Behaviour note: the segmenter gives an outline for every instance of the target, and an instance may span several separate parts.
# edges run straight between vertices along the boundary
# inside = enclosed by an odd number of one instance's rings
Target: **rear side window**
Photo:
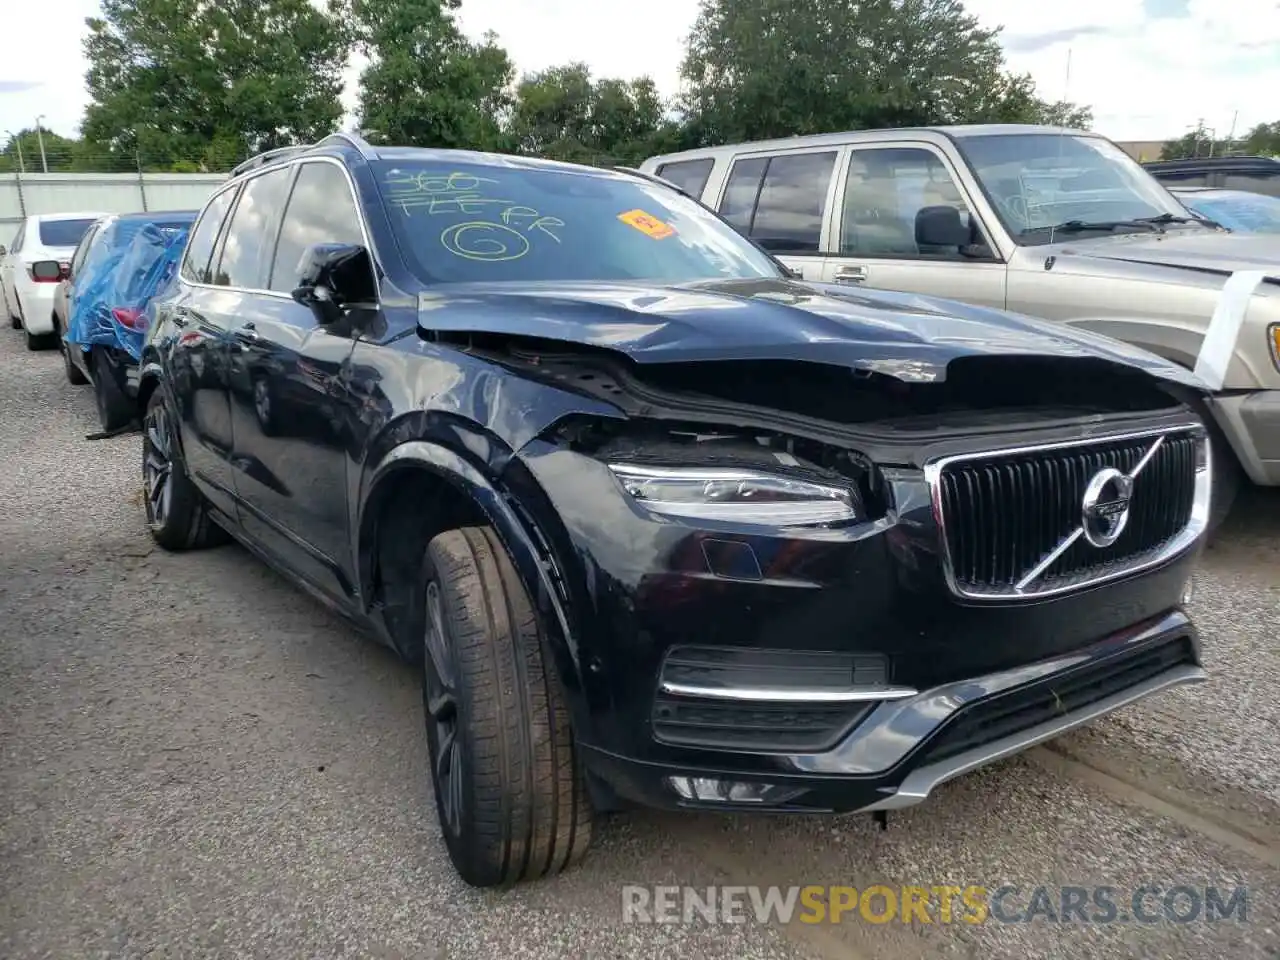
[[[223,191],[210,202],[189,240],[181,271],[182,278],[191,282],[202,283],[212,283],[210,261],[222,225],[237,190],[233,187]]]
[[[287,167],[260,175],[248,181],[236,206],[226,235],[220,260],[213,282],[218,285],[250,289],[265,289],[270,260],[292,170]]]
[[[819,252],[828,191],[835,165],[836,151],[818,153],[796,154],[742,160],[735,164],[720,211],[734,225],[762,247],[775,253],[798,254]]]
[[[100,228],[96,225],[85,232],[72,257],[70,271],[72,276],[78,273],[96,236],[97,236]]]
[[[300,261],[308,246],[325,243],[364,244],[359,215],[345,173],[335,165],[325,162],[309,162],[301,165],[285,213],[270,275],[270,290],[290,292],[298,285]]]
[[[86,219],[62,220],[42,220],[39,224],[39,238],[42,245],[48,247],[75,247],[91,225],[96,222],[96,217]]]
[[[700,198],[714,165],[713,158],[699,159],[666,163],[657,168],[656,175],[675,184],[692,196]]]

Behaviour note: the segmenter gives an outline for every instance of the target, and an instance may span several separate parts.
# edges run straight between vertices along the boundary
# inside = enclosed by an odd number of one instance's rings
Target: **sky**
[[[1096,131],[1117,140],[1161,140],[1179,137],[1201,120],[1221,137],[1244,132],[1257,123],[1280,120],[1280,0],[1074,0],[1062,5],[1029,0],[967,0],[966,7],[986,26],[1003,28],[1001,38],[1011,69],[1032,74],[1042,98],[1064,98],[1093,106]],[[460,22],[465,32],[476,37],[493,29],[521,73],[581,59],[599,76],[651,76],[668,97],[679,92],[678,72],[686,38],[696,16],[699,0],[463,0]],[[36,4],[11,1],[0,18],[0,137],[36,123],[64,135],[74,135],[86,102],[83,54],[84,18],[97,13],[98,0],[43,0]],[[358,64],[351,65],[344,102],[353,103]]]

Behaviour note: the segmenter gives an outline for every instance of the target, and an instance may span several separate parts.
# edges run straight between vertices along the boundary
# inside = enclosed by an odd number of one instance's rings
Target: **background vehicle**
[[[1280,196],[1271,196],[1239,190],[1231,190],[1203,187],[1173,187],[1171,191],[1186,206],[1194,212],[1216,222],[1233,231],[1249,233],[1253,232],[1273,234],[1280,233]]]
[[[1207,520],[1211,475],[1204,427],[1187,408],[1199,381],[1178,366],[1127,345],[1034,320],[933,298],[801,282],[690,198],[642,176],[515,157],[380,147],[338,134],[315,146],[244,165],[199,216],[174,286],[156,299],[143,357],[143,472],[151,535],[170,550],[204,544],[223,529],[421,667],[436,811],[452,860],[468,883],[488,886],[556,872],[584,853],[594,810],[636,801],[671,808],[826,812],[893,809],[923,800],[937,784],[1160,690],[1203,679],[1195,631],[1180,607]]]
[[[138,363],[150,300],[171,276],[197,211],[167,211],[107,216],[91,225],[72,256],[67,276],[59,283],[53,305],[53,323],[62,352],[68,380],[73,384],[93,383],[98,412],[104,431],[116,430],[141,416],[137,407]]]
[[[1280,486],[1280,238],[1229,233],[1203,223],[1114,143],[1088,132],[1017,125],[862,131],[725,146],[650,158],[640,168],[688,188],[743,232],[811,280],[943,296],[1045,318],[1132,343],[1195,371],[1214,392],[1207,413],[1216,437],[1215,525],[1226,515],[1242,470],[1257,484]]]
[[[56,286],[68,268],[72,254],[86,230],[103,214],[99,212],[31,215],[23,221],[11,245],[0,259],[0,296],[3,300],[3,307],[13,327],[24,329],[28,348],[34,350],[54,346],[56,342],[52,320],[52,303]]]
[[[1168,186],[1197,186],[1240,190],[1280,197],[1280,159],[1256,156],[1250,157],[1225,156],[1148,162],[1143,165],[1148,172]]]

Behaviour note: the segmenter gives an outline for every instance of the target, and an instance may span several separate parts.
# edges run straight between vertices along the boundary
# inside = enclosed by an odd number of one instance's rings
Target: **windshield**
[[[1068,223],[1108,225],[1097,229],[1101,232],[1146,229],[1140,221],[1163,216],[1186,217],[1187,212],[1148,172],[1112,143],[1097,137],[1047,134],[1016,134],[961,137],[958,144],[1011,237],[1022,246],[1049,243],[1057,228]]]
[[[422,280],[434,282],[643,279],[674,283],[702,279],[771,277],[781,275],[776,263],[697,203],[664,186],[629,177],[594,172],[525,166],[475,165],[448,161],[375,162],[374,169],[398,242]]]
[[[1240,191],[1233,193],[1222,193],[1202,195],[1193,193],[1180,196],[1184,204],[1192,210],[1221,224],[1231,230],[1243,232],[1280,233],[1280,198]]]
[[[39,234],[41,246],[49,247],[75,247],[96,218],[88,219],[60,220],[43,220],[39,222]]]

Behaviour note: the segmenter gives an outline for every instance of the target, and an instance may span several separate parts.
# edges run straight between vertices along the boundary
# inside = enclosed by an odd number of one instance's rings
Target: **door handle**
[[[857,284],[865,282],[868,277],[868,270],[866,266],[859,265],[841,267],[836,272],[834,278],[836,282],[853,283]]]

